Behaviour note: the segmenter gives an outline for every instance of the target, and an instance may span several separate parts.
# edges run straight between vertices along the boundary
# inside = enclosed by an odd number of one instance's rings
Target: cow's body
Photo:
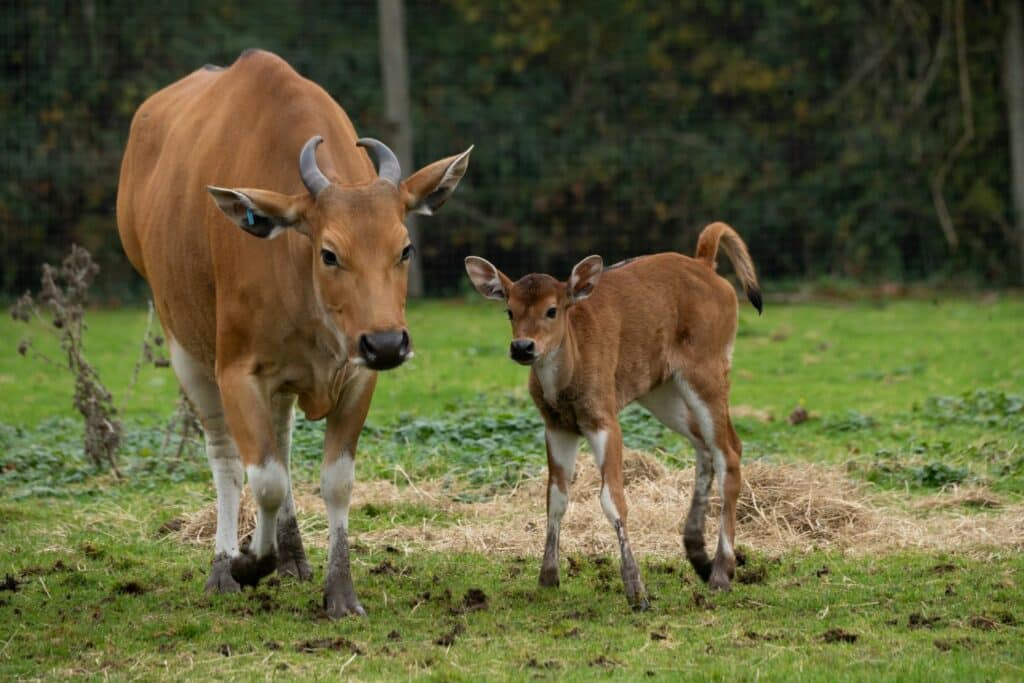
[[[382,158],[379,178],[343,109],[325,91],[269,52],[247,51],[229,68],[205,67],[153,95],[136,111],[123,160],[117,206],[120,237],[130,260],[150,284],[179,380],[201,415],[218,495],[217,549],[208,590],[235,590],[275,569],[310,578],[294,515],[287,464],[295,400],[310,419],[328,418],[321,486],[329,518],[331,541],[325,601],[330,616],[363,612],[352,588],[347,555],[347,520],[356,442],[368,410],[378,370],[396,366],[411,354],[404,318],[407,261],[412,251],[402,222],[407,212],[433,213],[447,199],[465,170],[469,152],[433,163],[404,181],[392,152],[375,140],[360,140]],[[239,549],[236,522],[244,464],[259,510],[251,547]]]

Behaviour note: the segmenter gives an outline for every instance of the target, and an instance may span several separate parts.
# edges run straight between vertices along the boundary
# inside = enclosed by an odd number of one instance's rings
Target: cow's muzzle
[[[410,337],[405,329],[361,335],[359,341],[359,354],[371,370],[386,370],[394,368],[402,364],[410,355]]]

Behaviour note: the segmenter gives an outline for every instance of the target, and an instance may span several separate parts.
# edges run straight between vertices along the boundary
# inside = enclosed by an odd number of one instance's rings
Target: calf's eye
[[[335,253],[327,249],[321,249],[321,257],[324,264],[330,266],[338,266],[339,264],[337,257]]]
[[[513,314],[511,310],[510,309],[506,309],[506,313],[509,320],[512,321],[513,319]]]
[[[546,317],[550,319],[554,319],[556,317],[557,313],[557,309],[556,307],[552,307],[548,309],[546,313]]]
[[[400,262],[405,262],[409,261],[415,250],[414,246],[411,243],[402,250],[400,258]]]

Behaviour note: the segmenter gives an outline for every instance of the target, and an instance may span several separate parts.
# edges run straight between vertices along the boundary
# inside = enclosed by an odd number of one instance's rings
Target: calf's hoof
[[[650,603],[646,595],[640,595],[638,596],[628,597],[631,608],[634,612],[644,612],[650,610]]]
[[[216,555],[212,563],[210,574],[205,585],[205,591],[208,593],[233,593],[238,592],[242,589],[240,585],[231,574],[231,559],[227,554],[223,554]]]
[[[539,577],[539,585],[545,587],[556,588],[560,586],[560,580],[558,566],[554,567],[546,567],[542,568]]]

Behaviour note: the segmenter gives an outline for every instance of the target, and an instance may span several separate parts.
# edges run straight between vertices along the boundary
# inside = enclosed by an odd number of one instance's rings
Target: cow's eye
[[[415,247],[411,244],[407,244],[404,248],[401,253],[400,262],[405,262],[409,261],[415,251]]]
[[[550,319],[554,319],[556,317],[557,313],[557,308],[555,307],[550,307],[546,312],[546,317]]]
[[[510,309],[506,309],[506,313],[509,320],[512,321],[513,319],[513,314],[511,310]]]
[[[328,266],[338,266],[339,262],[337,257],[335,253],[327,249],[321,249],[321,257],[324,264]]]

